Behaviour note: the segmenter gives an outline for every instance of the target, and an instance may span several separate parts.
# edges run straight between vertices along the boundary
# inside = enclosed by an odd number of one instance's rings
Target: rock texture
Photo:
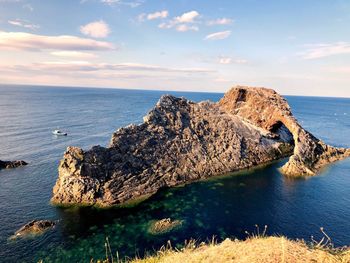
[[[17,231],[15,233],[11,238],[12,239],[20,238],[37,235],[43,234],[46,231],[52,228],[56,225],[56,222],[47,220],[33,220],[22,227]]]
[[[173,220],[170,218],[165,218],[160,220],[159,220],[151,222],[151,223],[148,229],[148,232],[153,235],[158,235],[162,234],[167,233],[182,226],[183,222],[182,220]]]
[[[173,186],[242,169],[292,155],[287,164],[282,167],[281,171],[287,175],[299,176],[304,175],[314,175],[320,167],[327,163],[349,156],[350,150],[328,146],[303,129],[293,116],[287,102],[272,89],[239,87],[231,88],[217,104],[209,101],[197,103],[188,100],[167,95],[163,96],[156,105],[144,118],[144,123],[137,125],[130,125],[114,132],[109,148],[96,146],[87,151],[74,147],[68,147],[59,166],[59,176],[53,191],[52,202],[56,204],[83,204],[109,206],[123,203],[153,194],[161,188]]]
[[[7,169],[14,168],[26,165],[28,164],[26,162],[21,160],[11,161],[1,161],[0,159],[0,169]]]
[[[273,90],[269,89],[256,89],[252,88],[238,87],[225,94],[224,98],[220,100],[219,104],[229,112],[235,115],[239,116],[255,125],[273,133],[277,129],[282,126],[286,127],[293,135],[295,145],[293,154],[285,165],[281,168],[282,174],[294,176],[315,175],[320,168],[326,164],[339,160],[350,155],[350,149],[341,148],[337,148],[327,145],[307,131],[303,129],[294,117],[288,104],[282,97]]]

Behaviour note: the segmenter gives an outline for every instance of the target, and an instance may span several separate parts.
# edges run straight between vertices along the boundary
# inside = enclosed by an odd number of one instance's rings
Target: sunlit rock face
[[[293,116],[287,102],[272,89],[239,87],[233,88],[217,103],[207,101],[195,103],[184,98],[178,98],[168,95],[162,96],[158,103],[144,118],[144,123],[137,125],[130,125],[114,132],[109,148],[96,146],[87,151],[74,147],[68,147],[59,166],[59,176],[53,191],[52,202],[56,204],[81,204],[109,206],[143,198],[155,193],[160,188],[173,186],[231,172],[265,163],[291,155],[290,160],[280,169],[284,174],[293,176],[314,175],[322,165],[350,155],[350,150],[328,146],[303,129]]]
[[[219,104],[228,111],[245,119],[254,125],[262,128],[268,131],[273,132],[282,127],[287,128],[293,135],[295,147],[292,155],[289,160],[281,169],[282,173],[293,176],[315,175],[322,166],[331,162],[350,156],[350,149],[340,148],[336,148],[328,145],[316,138],[310,133],[302,128],[292,114],[289,106],[285,99],[278,94],[273,90],[269,89],[259,88],[237,87],[225,94],[224,98],[220,100]]]

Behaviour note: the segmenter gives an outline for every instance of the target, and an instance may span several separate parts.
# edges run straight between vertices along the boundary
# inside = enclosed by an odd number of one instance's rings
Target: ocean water
[[[94,145],[108,145],[112,132],[118,128],[133,123],[140,123],[143,117],[165,92],[178,96],[184,96],[195,101],[208,100],[217,101],[223,94],[100,89],[69,88],[1,85],[0,93],[0,160],[22,159],[29,162],[28,166],[16,169],[0,171],[0,262],[35,262],[39,259],[49,262],[88,262],[93,258],[103,258],[105,254],[105,242],[107,237],[113,253],[119,252],[120,257],[142,255],[158,249],[169,240],[175,246],[179,246],[192,237],[203,242],[215,236],[219,240],[228,237],[246,238],[246,232],[256,231],[255,225],[268,226],[267,234],[278,234],[310,241],[312,235],[316,240],[322,237],[319,227],[323,227],[336,246],[350,245],[350,158],[328,166],[318,176],[305,179],[289,179],[280,175],[277,169],[287,160],[281,160],[265,167],[161,191],[144,202],[132,208],[97,209],[93,208],[58,208],[50,205],[52,188],[57,178],[57,166],[67,146],[72,145],[87,149]],[[350,99],[306,97],[286,97],[295,115],[304,127],[329,144],[339,146],[350,147]],[[34,219],[50,219],[59,220],[58,226],[39,237],[19,240],[8,239],[22,225]],[[147,232],[150,222],[166,217],[183,220],[183,227],[163,235],[155,236]],[[57,138],[51,135],[51,131],[58,127],[68,132],[70,136]]]

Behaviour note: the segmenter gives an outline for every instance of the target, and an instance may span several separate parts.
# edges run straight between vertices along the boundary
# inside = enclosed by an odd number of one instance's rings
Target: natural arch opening
[[[294,149],[295,144],[293,135],[291,131],[284,125],[282,121],[276,121],[275,123],[271,125],[269,131],[274,134],[278,136],[278,138],[284,142],[285,142],[292,145]]]

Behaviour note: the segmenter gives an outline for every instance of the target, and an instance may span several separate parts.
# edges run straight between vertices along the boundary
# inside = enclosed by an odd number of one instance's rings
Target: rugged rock
[[[23,226],[17,231],[15,233],[11,238],[12,239],[20,238],[37,235],[43,234],[46,231],[52,228],[56,225],[56,222],[47,220],[34,220],[30,222]]]
[[[285,99],[283,98],[273,90],[269,89],[258,89],[242,87],[238,87],[225,95],[223,99],[218,103],[227,111],[233,114],[241,117],[254,125],[262,128],[273,133],[280,127],[287,128],[293,135],[295,145],[293,154],[285,165],[281,168],[282,174],[294,176],[315,175],[320,168],[326,164],[350,156],[350,149],[340,148],[336,148],[328,145],[316,138],[310,133],[302,128],[292,114],[289,106]]]
[[[163,219],[151,222],[148,232],[154,235],[164,234],[173,230],[180,227],[183,223],[183,221],[181,220],[173,220],[170,218],[165,218]]]
[[[0,169],[5,169],[14,168],[26,165],[28,164],[26,162],[21,160],[11,161],[1,161],[0,159]]]
[[[56,204],[95,204],[106,206],[124,203],[153,194],[162,187],[169,187],[242,169],[292,155],[289,162],[280,170],[288,176],[314,175],[320,167],[327,163],[349,156],[350,150],[328,146],[303,129],[293,116],[287,102],[272,89],[239,87],[232,88],[218,103],[206,101],[198,103],[168,95],[162,96],[158,103],[144,118],[144,123],[137,125],[130,125],[115,132],[107,149],[98,145],[87,151],[74,147],[68,147],[59,166],[59,176],[53,191],[52,202]]]

